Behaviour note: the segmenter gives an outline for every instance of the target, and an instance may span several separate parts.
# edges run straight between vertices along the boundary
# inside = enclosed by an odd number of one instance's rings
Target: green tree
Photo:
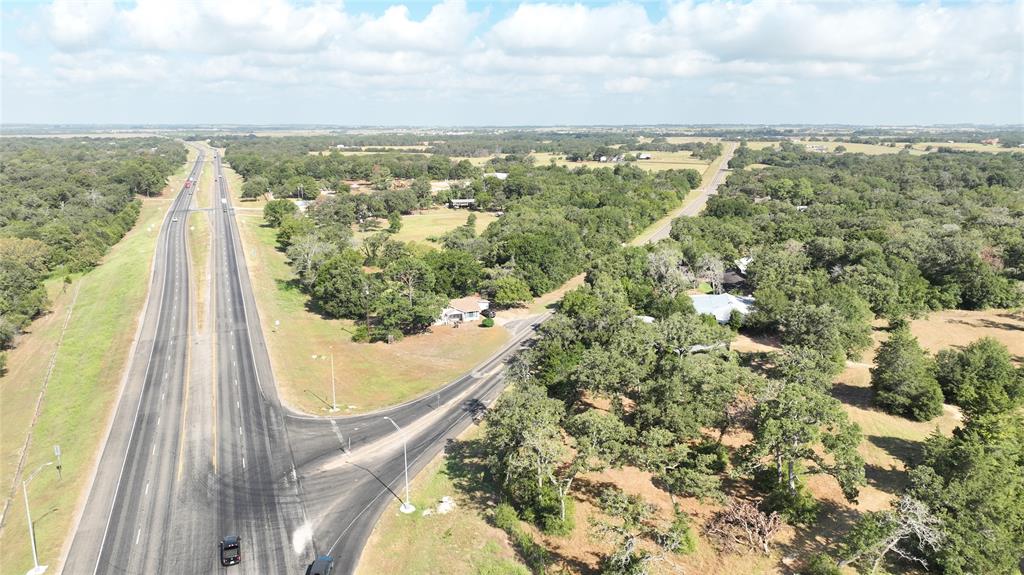
[[[430,267],[434,280],[434,289],[450,298],[456,298],[471,293],[479,284],[483,273],[481,264],[470,253],[456,249],[446,249],[428,252],[424,257],[425,263]]]
[[[393,176],[391,170],[386,166],[378,165],[374,167],[371,179],[371,186],[374,190],[383,191],[391,190],[393,183]]]
[[[774,468],[777,485],[785,487],[791,497],[798,497],[799,473],[824,473],[836,479],[847,499],[853,502],[865,481],[863,460],[856,450],[862,437],[859,427],[850,422],[839,401],[815,388],[785,381],[771,381],[757,405],[755,414],[753,443],[744,449],[747,466],[753,468]],[[805,463],[810,466],[802,470]]]
[[[493,281],[487,291],[490,293],[490,301],[495,307],[500,308],[519,307],[525,302],[531,299],[532,295],[526,282],[519,278],[514,276],[506,276]]]
[[[373,312],[379,325],[389,334],[399,332],[406,335],[419,333],[429,328],[440,316],[441,311],[447,300],[441,296],[429,292],[423,291],[413,293],[400,284],[396,283],[385,287],[381,294],[374,302]]]
[[[429,207],[433,202],[431,182],[429,177],[420,177],[415,179],[411,186],[411,189],[417,199],[418,207],[423,208]]]
[[[564,413],[564,406],[560,400],[548,397],[543,387],[518,380],[511,389],[500,397],[494,407],[487,412],[484,443],[487,449],[489,466],[492,476],[496,478],[504,491],[517,506],[524,509],[540,524],[560,517],[560,505],[556,498],[548,498],[551,491],[550,477],[564,463],[565,449],[562,440],[560,423]]]
[[[417,290],[430,290],[433,286],[433,274],[429,266],[421,259],[411,256],[406,256],[389,263],[384,270],[384,274],[387,279],[399,285],[401,290],[408,299],[410,306],[414,301]]]
[[[875,366],[871,371],[871,384],[875,394],[875,401],[885,411],[920,421],[927,421],[941,414],[943,397],[942,391],[934,375],[934,367],[931,361],[907,327],[898,327],[891,333],[889,338],[880,345],[875,357]]]
[[[902,560],[917,562],[927,569],[928,564],[919,549],[926,549],[933,553],[940,549],[945,537],[942,528],[942,521],[932,513],[926,504],[905,494],[893,502],[890,510],[865,513],[847,536],[844,545],[840,566],[853,565],[862,573],[877,573],[888,555],[895,554]]]
[[[250,179],[247,179],[242,186],[241,197],[244,199],[256,199],[261,197],[268,193],[270,189],[270,182],[265,176],[255,176]]]
[[[388,216],[389,227],[388,227],[387,231],[392,234],[396,234],[401,230],[402,226],[402,220],[400,215],[396,212],[391,212]]]
[[[363,272],[361,258],[358,254],[349,249],[328,259],[319,269],[312,290],[313,295],[320,307],[331,316],[343,318],[362,318],[369,314],[379,288],[373,278]]]
[[[911,470],[909,495],[923,502],[942,521],[944,541],[939,548],[928,553],[928,559],[947,575],[962,575],[984,573],[1010,575],[1017,572],[1024,543],[1024,421],[1016,412],[985,417],[985,422],[969,420],[949,438],[934,434],[926,443],[922,464]]]
[[[960,406],[967,418],[977,418],[985,415],[1003,413],[1013,409],[1024,401],[1024,377],[1014,367],[1007,348],[995,339],[987,337],[971,343],[962,350],[942,350],[936,357],[938,381],[947,398],[952,402]]]
[[[313,233],[315,226],[314,222],[308,218],[297,214],[284,216],[279,225],[276,236],[277,242],[281,248],[286,250],[291,246],[293,241],[298,239],[306,235]]]
[[[314,178],[304,175],[300,175],[288,179],[284,185],[284,192],[287,197],[293,197],[308,200],[319,198],[321,186]]]
[[[298,209],[296,205],[291,201],[286,199],[276,199],[268,202],[264,205],[263,216],[266,223],[270,226],[275,228],[280,226],[285,217],[297,213]]]

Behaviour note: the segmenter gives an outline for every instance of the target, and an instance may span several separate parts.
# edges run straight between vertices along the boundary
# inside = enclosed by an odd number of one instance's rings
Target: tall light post
[[[27,491],[27,486],[44,467],[55,464],[54,460],[41,465],[30,475],[23,482],[23,494],[26,510],[27,520],[34,565],[33,569],[28,572],[27,575],[40,575],[46,571],[47,566],[43,565],[39,565],[38,556],[34,532]]]
[[[334,367],[333,352],[333,348],[330,348],[331,375],[332,395],[332,406],[330,411],[335,412],[338,410],[336,398],[335,374]]]
[[[332,399],[329,408],[329,412],[334,412],[338,411],[336,396],[336,384],[333,355],[333,348],[329,348],[330,350],[329,355],[321,355],[313,354],[312,357],[315,360],[324,360],[329,359],[331,368],[331,377]],[[326,400],[321,399],[325,404]]]
[[[411,504],[410,495],[408,473],[407,444],[405,434],[395,421],[387,416],[382,417],[392,423],[398,431],[402,434],[403,448],[405,487],[405,499],[400,508],[400,512],[407,514],[414,512],[416,508]]]

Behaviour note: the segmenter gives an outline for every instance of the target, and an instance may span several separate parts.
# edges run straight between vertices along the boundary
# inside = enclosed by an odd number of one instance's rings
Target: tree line
[[[0,349],[11,346],[16,333],[48,307],[43,281],[48,277],[86,271],[97,264],[100,259],[136,222],[140,207],[137,196],[159,193],[169,175],[186,160],[186,151],[180,144],[162,138],[124,139],[87,138],[62,139],[23,138],[4,138],[0,143]]]

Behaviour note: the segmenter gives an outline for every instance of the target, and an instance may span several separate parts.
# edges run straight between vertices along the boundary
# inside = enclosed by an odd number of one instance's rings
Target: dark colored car
[[[223,538],[220,543],[221,562],[223,566],[228,566],[237,564],[241,562],[240,539],[238,536],[230,535]]]
[[[485,317],[488,318],[494,318],[496,314],[496,312],[489,308],[484,310],[480,313]]]
[[[306,570],[306,575],[330,575],[333,571],[333,558],[329,556],[321,556],[314,561]]]

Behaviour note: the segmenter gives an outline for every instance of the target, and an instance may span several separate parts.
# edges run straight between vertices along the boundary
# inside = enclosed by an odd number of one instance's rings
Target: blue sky
[[[501,1],[367,2],[260,0],[143,0],[115,3],[105,0],[2,3],[0,122],[11,123],[192,123],[399,125],[528,125],[690,123],[840,123],[861,124],[1024,123],[1024,4],[1020,2],[951,3],[927,2],[820,2],[630,1],[573,3]]]

